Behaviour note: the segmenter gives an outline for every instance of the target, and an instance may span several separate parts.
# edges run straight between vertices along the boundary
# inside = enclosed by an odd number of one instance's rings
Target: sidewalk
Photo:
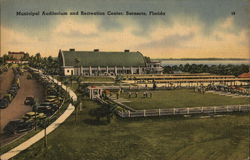
[[[38,133],[21,144],[7,152],[1,155],[0,158],[2,160],[7,160],[14,157],[15,156],[21,152],[25,150],[32,145],[40,140],[44,137],[44,129]],[[73,112],[75,108],[74,107],[72,104],[69,104],[69,105],[65,112],[54,122],[46,128],[47,134],[51,133],[53,131],[69,117]],[[50,78],[54,80],[55,83],[61,84],[62,87],[64,89],[69,93],[70,97],[72,97],[74,101],[78,98],[77,97],[75,93],[68,87],[67,86],[67,91],[65,85],[63,85],[59,82],[51,77]]]

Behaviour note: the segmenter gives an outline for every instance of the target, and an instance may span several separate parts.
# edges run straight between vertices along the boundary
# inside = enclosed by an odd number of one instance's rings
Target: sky
[[[249,0],[1,0],[1,55],[5,54],[9,51],[23,51],[32,54],[41,53],[42,56],[58,56],[59,49],[66,50],[73,48],[80,50],[88,50],[98,49],[101,51],[122,51],[125,49],[132,51],[139,51],[145,55],[154,58],[250,58],[249,29]],[[115,15],[111,16],[105,15],[63,15],[59,15],[41,16],[42,11],[67,12],[103,12],[107,13],[108,11],[117,12],[144,12],[148,14],[149,11],[160,12],[164,12],[166,15],[148,15],[144,16],[140,15]],[[16,13],[19,12],[40,12],[40,16],[17,16]]]

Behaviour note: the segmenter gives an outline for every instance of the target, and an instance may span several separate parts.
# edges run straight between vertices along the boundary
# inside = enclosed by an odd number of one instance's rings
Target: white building
[[[130,52],[128,49],[123,52],[100,52],[97,48],[93,51],[76,51],[75,49],[71,49],[67,51],[60,50],[58,56],[59,62],[62,68],[63,75],[83,75],[87,76],[110,75],[134,74],[157,73],[158,74],[162,73],[162,68],[159,62],[151,62],[149,58],[145,58],[140,52]]]

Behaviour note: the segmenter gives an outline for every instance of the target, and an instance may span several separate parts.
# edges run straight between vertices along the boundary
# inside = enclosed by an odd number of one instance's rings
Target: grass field
[[[223,96],[215,94],[209,93],[204,94],[196,93],[193,90],[189,89],[181,89],[177,90],[157,91],[152,91],[152,98],[143,98],[143,91],[139,93],[138,98],[128,98],[128,93],[122,93],[121,97],[128,99],[130,102],[123,103],[135,109],[156,109],[170,108],[191,107],[210,106],[223,105],[244,104],[248,104],[250,103],[249,98],[235,98],[227,96]]]
[[[82,77],[81,79],[84,83],[84,81],[91,82],[114,82],[114,78],[109,77],[105,76],[104,77],[100,76],[96,76],[98,77]]]
[[[89,111],[94,108],[98,107],[98,104],[88,100],[84,102],[84,109],[81,111],[76,126],[74,119],[74,114],[61,126],[48,136],[48,146],[46,150],[43,146],[43,140],[37,143],[13,159],[24,160],[28,159],[43,160],[131,160],[243,160],[248,157],[249,145],[249,115],[229,115],[224,117],[210,118],[206,119],[192,118],[185,119],[179,118],[172,119],[168,118],[155,119],[123,120],[114,119],[109,125],[104,118],[101,122],[96,122],[94,117],[89,116]]]

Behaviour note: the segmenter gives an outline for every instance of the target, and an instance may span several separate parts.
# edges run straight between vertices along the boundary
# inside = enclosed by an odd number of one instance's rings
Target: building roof
[[[240,78],[250,78],[250,72],[246,73],[243,73],[238,76]]]
[[[10,54],[14,54],[19,55],[19,54],[24,55],[26,53],[22,52],[8,52],[9,56]]]
[[[128,52],[130,51],[122,52],[108,52],[92,51],[76,51],[71,49],[68,51],[59,51],[59,58],[62,62],[61,63],[62,66],[75,66],[76,64],[75,62],[76,58],[80,61],[79,65],[84,67],[93,66],[111,66],[109,67],[120,66],[128,67],[131,66],[145,66],[145,60],[143,56],[140,52]]]

